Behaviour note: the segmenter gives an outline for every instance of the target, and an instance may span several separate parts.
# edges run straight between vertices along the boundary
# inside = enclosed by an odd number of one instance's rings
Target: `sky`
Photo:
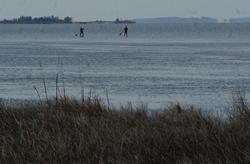
[[[128,20],[146,18],[175,17],[189,18],[192,17],[206,17],[217,18],[219,21],[225,19],[250,17],[250,0],[0,0],[0,20],[6,19],[11,20],[14,18],[18,18],[21,16],[31,16],[34,18],[52,16],[57,16],[62,19],[67,16],[72,17],[74,21],[94,21],[98,20],[109,21],[114,21],[118,18],[124,20]]]

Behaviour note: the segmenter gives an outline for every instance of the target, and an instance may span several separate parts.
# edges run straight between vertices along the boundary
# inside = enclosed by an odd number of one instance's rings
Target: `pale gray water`
[[[58,73],[60,90],[63,91],[63,80],[67,96],[81,97],[81,87],[85,90],[85,97],[90,90],[105,99],[107,89],[111,104],[118,105],[130,101],[135,104],[140,100],[145,103],[149,103],[149,108],[158,108],[173,102],[178,102],[182,105],[189,105],[209,109],[220,109],[226,107],[231,100],[232,93],[237,91],[238,86],[245,89],[247,99],[249,99],[250,87],[250,24],[132,24],[128,24],[128,31],[129,37],[124,37],[119,35],[125,25],[73,25],[0,25],[0,98],[4,99],[25,100],[37,99],[37,94],[33,86],[37,88],[43,98],[45,97],[43,79],[44,79],[50,96],[55,96],[56,77]],[[81,26],[85,29],[85,37],[81,38],[75,36]]]

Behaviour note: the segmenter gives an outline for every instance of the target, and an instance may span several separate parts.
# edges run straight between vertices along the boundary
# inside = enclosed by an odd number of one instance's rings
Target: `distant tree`
[[[38,22],[39,19],[38,18],[34,18],[33,20],[34,22]]]
[[[60,20],[60,18],[58,17],[54,17],[54,21],[57,22],[61,21]]]
[[[43,24],[60,23],[72,23],[73,21],[72,17],[66,16],[63,20],[58,17],[54,17],[52,14],[52,16],[46,17],[34,18],[33,20],[31,16],[20,16],[17,20],[16,18],[11,20],[4,19],[3,21],[0,21],[0,23],[11,23],[28,24]]]
[[[31,23],[32,19],[32,17],[30,16],[20,16],[22,17],[18,18],[18,22],[23,23]]]
[[[20,16],[22,17],[18,18],[18,21],[21,22],[25,22],[25,17],[24,16]]]
[[[72,19],[73,21],[72,17],[68,17],[68,16],[64,18],[64,22],[67,23],[72,23]]]
[[[45,23],[49,23],[53,21],[52,20],[50,17],[44,17],[44,19]]]
[[[116,22],[119,22],[119,19],[117,17]]]
[[[41,17],[37,19],[40,21],[44,21],[44,19],[45,18]]]
[[[25,16],[25,20],[28,22],[31,22],[32,21],[32,17],[31,16],[27,16],[26,18]]]
[[[6,23],[11,23],[11,20],[4,19],[3,22]]]

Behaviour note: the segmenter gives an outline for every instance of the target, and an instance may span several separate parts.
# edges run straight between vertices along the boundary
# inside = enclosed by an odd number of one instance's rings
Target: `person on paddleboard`
[[[124,36],[127,36],[128,37],[127,31],[128,31],[127,25],[124,29]]]
[[[81,26],[80,31],[80,36],[83,37],[84,35],[83,30],[84,30]]]

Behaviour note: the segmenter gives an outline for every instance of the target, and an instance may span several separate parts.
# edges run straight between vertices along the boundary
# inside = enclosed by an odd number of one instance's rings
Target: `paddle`
[[[119,34],[121,35],[124,31],[124,30]]]

